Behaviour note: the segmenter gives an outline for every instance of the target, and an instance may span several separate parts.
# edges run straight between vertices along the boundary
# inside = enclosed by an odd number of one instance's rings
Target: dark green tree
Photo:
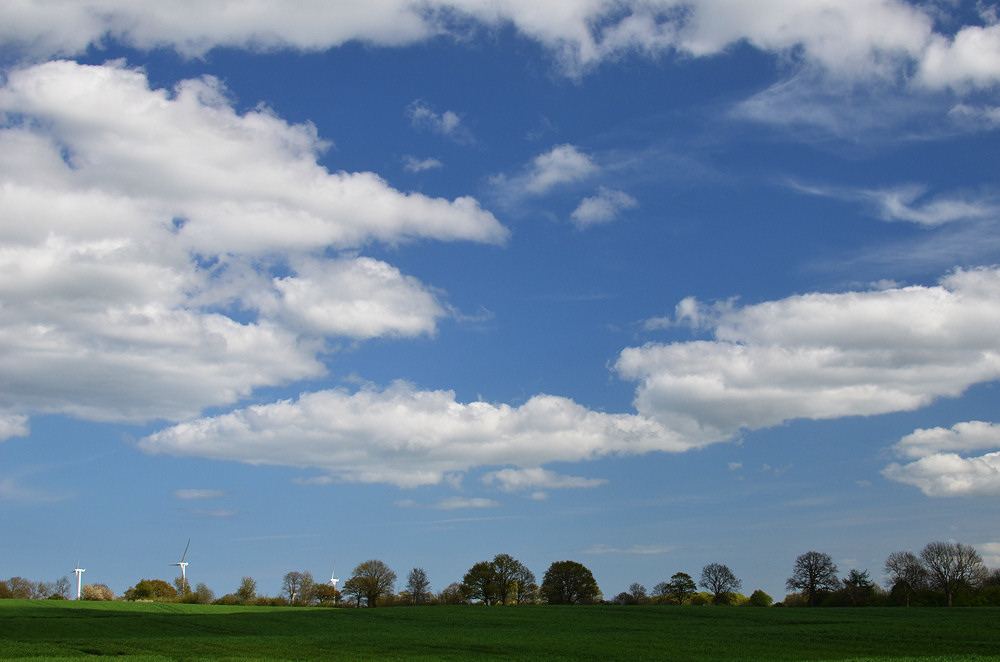
[[[353,570],[351,580],[355,580],[368,607],[375,608],[379,599],[393,593],[397,575],[383,561],[371,559],[361,563]]]
[[[463,577],[461,588],[464,597],[469,600],[479,600],[485,605],[489,606],[497,603],[498,597],[497,577],[491,562],[482,561],[475,564]]]
[[[654,587],[654,595],[662,602],[668,604],[681,605],[687,602],[697,591],[697,586],[693,579],[689,574],[682,572],[676,572],[671,578],[669,582],[661,582]]]
[[[548,604],[590,604],[596,601],[600,595],[600,590],[590,570],[578,562],[567,560],[552,563],[545,573],[540,590],[543,597]]]

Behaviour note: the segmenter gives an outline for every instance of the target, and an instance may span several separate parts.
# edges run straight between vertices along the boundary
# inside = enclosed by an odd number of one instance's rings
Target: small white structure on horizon
[[[74,571],[76,575],[77,581],[77,595],[76,599],[79,600],[81,599],[82,582],[82,573],[85,572],[85,569],[79,567],[79,558]]]
[[[190,539],[189,539],[186,546],[180,562],[168,564],[171,566],[179,566],[181,570],[182,574],[182,588],[187,587],[186,576],[186,568],[189,563],[185,562],[186,554],[190,545]]]

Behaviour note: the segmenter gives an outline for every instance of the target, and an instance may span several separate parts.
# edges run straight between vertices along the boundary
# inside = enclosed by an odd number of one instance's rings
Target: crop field
[[[0,659],[93,659],[130,657],[139,660],[248,660],[252,659],[447,660],[494,659],[555,660],[683,660],[710,661],[796,660],[957,661],[1000,662],[1000,608],[950,609],[816,609],[676,607],[443,607],[362,609],[236,607],[149,603],[34,601],[2,600],[0,604]]]

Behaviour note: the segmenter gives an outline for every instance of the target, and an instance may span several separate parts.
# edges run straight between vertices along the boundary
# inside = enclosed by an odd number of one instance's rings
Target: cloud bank
[[[0,90],[0,204],[7,220],[0,229],[0,356],[0,410],[8,412],[0,434],[19,435],[30,412],[64,413],[93,420],[139,421],[190,418],[209,406],[232,404],[258,387],[323,375],[322,357],[335,338],[409,337],[433,334],[446,309],[435,290],[384,262],[356,254],[371,241],[397,245],[417,238],[502,243],[509,232],[472,197],[448,200],[395,190],[374,173],[329,172],[316,162],[326,145],[310,124],[289,124],[265,108],[237,114],[220,83],[212,78],[182,81],[173,90],[151,89],[143,72],[117,64],[92,66],[56,61],[9,72]]]
[[[901,439],[893,448],[898,455],[911,461],[905,464],[893,463],[883,471],[883,475],[892,480],[917,487],[925,494],[932,497],[994,497],[1000,495],[1000,425],[982,421],[957,423],[951,429],[941,428],[919,429]],[[972,452],[991,448],[992,452],[981,455],[969,455]]]

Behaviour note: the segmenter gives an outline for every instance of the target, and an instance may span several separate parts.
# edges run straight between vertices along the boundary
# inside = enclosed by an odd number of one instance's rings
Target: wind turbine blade
[[[190,537],[185,548],[184,553],[182,557],[181,563],[185,560],[186,556],[186,554],[190,545],[191,539],[190,541]]]

